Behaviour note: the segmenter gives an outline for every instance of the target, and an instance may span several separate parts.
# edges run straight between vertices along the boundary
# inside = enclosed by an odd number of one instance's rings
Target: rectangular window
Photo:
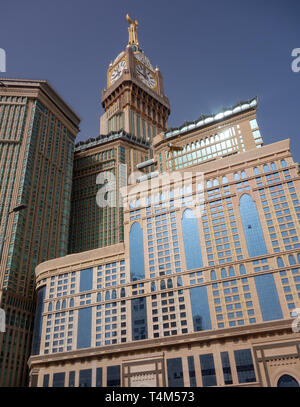
[[[199,287],[194,287],[190,289],[190,297],[192,310],[194,330],[194,332],[204,330],[211,329],[211,323],[209,306],[208,302],[207,291],[205,286]]]
[[[175,358],[173,359],[168,359],[167,361],[168,381],[168,386],[171,387],[183,387],[184,385],[183,378],[182,359],[180,358]]]
[[[252,357],[250,349],[243,349],[245,350],[240,350],[234,351],[234,354],[236,366],[238,377],[239,383],[255,382],[256,380]]]
[[[87,291],[92,290],[93,286],[93,269],[91,268],[89,269],[81,270],[80,273],[80,292],[83,292]]]
[[[268,321],[272,320],[281,319],[284,317],[283,316],[277,291],[276,285],[272,274],[266,274],[264,275],[259,275],[254,278],[262,315],[264,321]]]
[[[43,387],[48,387],[49,385],[49,374],[45,374],[47,375],[44,375],[43,380]]]
[[[92,375],[92,369],[86,369],[84,370],[80,370],[79,373],[79,387],[91,387]]]
[[[132,340],[137,340],[146,339],[148,338],[147,321],[146,297],[142,297],[140,298],[132,299],[131,302],[132,329]]]
[[[69,387],[75,387],[75,371],[71,371],[69,374]]]
[[[194,358],[193,356],[189,356],[188,359],[189,376],[190,380],[190,387],[196,387],[196,380],[195,371],[194,362]]]
[[[91,336],[92,314],[92,309],[93,308],[89,307],[87,308],[83,308],[78,310],[78,318],[77,339],[77,349],[86,348],[90,347],[91,345]]]
[[[107,387],[120,387],[120,366],[118,365],[114,366],[111,366],[107,367]]]
[[[202,373],[203,386],[213,386],[217,385],[216,378],[215,368],[214,363],[213,354],[207,354],[205,355],[200,355],[201,375]]]
[[[61,373],[54,373],[53,376],[53,387],[64,387],[65,383],[65,373],[63,372],[59,372]]]
[[[102,368],[97,368],[96,371],[96,387],[102,387]]]
[[[229,357],[228,352],[221,352],[222,368],[223,369],[224,381],[225,385],[233,383],[232,378],[231,370],[230,365]]]

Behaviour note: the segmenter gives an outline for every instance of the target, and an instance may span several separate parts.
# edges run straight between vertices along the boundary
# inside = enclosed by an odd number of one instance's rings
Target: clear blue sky
[[[153,0],[116,0],[112,1],[96,0],[11,0],[2,2],[0,20],[0,48],[5,48],[7,55],[7,72],[1,76],[34,79],[46,79],[80,116],[82,120],[78,141],[97,136],[99,131],[99,117],[103,111],[100,103],[101,91],[106,85],[106,73],[109,62],[127,46],[128,37],[126,11],[139,22],[139,42],[154,66],[158,65],[163,75],[166,93],[171,103],[170,127],[180,125],[186,120],[195,120],[202,114],[214,113],[224,106],[230,106],[239,101],[258,96],[258,121],[266,144],[285,138],[291,138],[294,158],[299,162],[300,144],[300,74],[291,71],[292,49],[300,47],[300,0],[294,0]]]

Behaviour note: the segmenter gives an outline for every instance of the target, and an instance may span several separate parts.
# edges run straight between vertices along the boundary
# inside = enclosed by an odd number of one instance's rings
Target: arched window
[[[257,208],[255,203],[252,198],[249,194],[245,194],[241,196],[239,208],[245,237],[247,242],[248,252],[250,257],[254,257],[267,254],[267,250],[263,233]]]
[[[275,163],[273,162],[270,164],[271,170],[277,170],[277,167]]]
[[[280,377],[277,383],[277,387],[299,387],[299,384],[296,379],[291,376],[287,374],[284,374],[284,375]]]
[[[223,268],[221,271],[221,278],[227,278],[227,273],[225,269]]]
[[[52,302],[49,302],[48,307],[48,312],[52,311]]]
[[[56,310],[60,310],[60,301],[57,301],[56,306]]]
[[[74,307],[74,298],[71,298],[69,303],[69,307]]]
[[[283,261],[281,257],[278,257],[277,260],[277,266],[280,268],[285,266]]]
[[[243,170],[241,173],[241,178],[243,179],[247,178],[247,175],[245,171]]]
[[[120,294],[121,298],[125,297],[126,294],[124,286],[123,288],[122,286]]]
[[[63,300],[62,303],[62,309],[66,308],[66,300]]]
[[[210,274],[211,274],[211,280],[213,281],[217,280],[217,278],[215,270],[212,270]]]
[[[156,283],[155,282],[151,282],[151,292],[155,292],[156,290]]]
[[[98,293],[97,296],[97,302],[101,302],[102,298],[101,293]]]
[[[167,281],[167,288],[173,288],[173,285],[172,280],[170,277]]]
[[[177,278],[177,285],[178,287],[182,287],[183,286],[182,277],[180,276],[178,277]]]
[[[218,186],[219,184],[218,180],[216,179],[217,178],[213,179],[213,186]]]
[[[228,180],[226,176],[223,176],[222,181],[223,185],[224,184],[228,183]]]
[[[110,299],[110,292],[108,291],[106,291],[105,297],[105,301],[111,300]]]
[[[229,268],[229,275],[230,277],[235,276],[235,272],[233,267],[231,265]]]
[[[294,255],[289,255],[288,260],[289,258],[289,264],[291,265],[295,265],[296,263],[296,261]]]
[[[213,187],[212,186],[212,183],[209,179],[206,183],[206,187],[209,188]]]
[[[184,244],[185,253],[186,265],[187,270],[189,270],[203,267],[200,239],[199,235],[197,218],[195,216],[194,212],[190,209],[186,209],[183,213],[181,223],[182,232]]]
[[[284,159],[282,160],[281,161],[281,167],[283,168],[287,167],[287,163]]]
[[[259,175],[260,173],[260,171],[258,167],[255,167],[254,170],[254,175]]]
[[[234,173],[234,180],[240,180],[240,177],[238,173],[236,173],[238,172]]]
[[[245,275],[246,273],[246,269],[244,265],[245,264],[241,264],[239,267],[240,276],[241,275]]]
[[[164,280],[161,280],[160,287],[161,290],[165,290],[166,289],[166,285]]]
[[[113,289],[112,292],[112,297],[110,298],[115,299],[117,298],[116,289]]]
[[[270,170],[267,164],[266,163],[263,167],[264,172],[269,172]]]

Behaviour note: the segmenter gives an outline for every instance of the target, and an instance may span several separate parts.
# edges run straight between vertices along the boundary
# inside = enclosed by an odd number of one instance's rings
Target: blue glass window
[[[255,276],[254,278],[262,315],[264,321],[274,320],[283,318],[282,312],[278,295],[273,275],[271,274],[266,274],[264,275]]]
[[[48,387],[49,385],[49,374],[45,374],[43,377],[43,387]]]
[[[231,276],[235,276],[235,272],[233,267],[231,265],[229,268],[229,274],[230,278]]]
[[[242,263],[239,268],[240,274],[241,275],[245,275],[246,274],[246,270],[244,265]]]
[[[182,228],[182,232],[183,236],[185,253],[187,270],[204,267],[203,266],[202,256],[198,228],[197,220],[192,210],[187,208],[183,213],[181,224]]]
[[[280,257],[278,258],[277,259],[277,266],[280,268],[284,267],[284,263],[281,257]]]
[[[86,348],[91,346],[91,336],[92,314],[92,310],[91,306],[86,308],[82,308],[78,310],[78,319],[77,340],[77,349]]]
[[[60,372],[58,373],[54,373],[53,376],[53,387],[64,387],[65,383],[65,374],[64,372]]]
[[[37,355],[40,353],[40,349],[41,337],[43,321],[43,317],[42,315],[44,311],[44,303],[46,288],[46,286],[44,286],[38,290],[37,297],[37,302],[35,318],[34,327],[33,337],[32,348],[32,353],[33,355]]]
[[[288,260],[289,258],[289,264],[291,265],[295,265],[296,263],[296,261],[294,255],[289,255]]]
[[[205,355],[200,355],[200,359],[201,371],[202,376],[203,386],[217,386],[215,368],[214,363],[213,354],[207,354]]]
[[[120,366],[118,365],[114,366],[111,366],[107,367],[107,387],[120,387]]]
[[[234,354],[236,366],[238,377],[239,383],[242,383],[255,382],[256,380],[252,357],[250,349],[246,349],[242,350],[238,350],[234,351]]]
[[[167,363],[168,381],[168,386],[171,387],[183,387],[184,385],[183,378],[182,359],[180,358],[174,358],[172,359],[167,359]]]
[[[222,365],[224,380],[225,385],[234,383],[233,382],[232,379],[232,376],[230,364],[228,352],[221,352],[221,357]]]
[[[200,331],[204,330],[211,329],[211,324],[210,313],[207,294],[206,286],[198,286],[196,287],[190,288],[190,296],[192,312],[193,320],[194,331]]]
[[[132,340],[137,340],[146,339],[148,338],[147,321],[146,297],[142,297],[140,298],[132,299],[131,302],[131,306],[132,328]]]
[[[101,368],[97,368],[96,371],[96,387],[102,387],[102,368],[100,367]]]
[[[145,279],[144,253],[143,237],[143,233],[140,223],[136,222],[132,224],[129,236],[130,260],[130,271],[131,281],[135,281]]]
[[[287,167],[287,164],[285,160],[281,160],[281,167],[283,168]]]
[[[93,269],[91,268],[83,270],[80,271],[80,287],[79,291],[82,292],[92,290],[93,286]]]
[[[297,382],[295,378],[289,375],[285,374],[286,375],[281,376],[278,381],[277,383],[277,387],[299,387],[299,383]]]
[[[189,371],[190,387],[196,387],[196,377],[195,373],[194,358],[193,356],[188,356],[188,367]]]
[[[244,232],[247,243],[248,251],[250,257],[253,257],[262,255],[267,254],[267,250],[261,225],[256,205],[251,196],[245,193],[240,200],[240,213]]]
[[[79,387],[91,387],[92,375],[92,369],[85,369],[79,371]]]
[[[69,374],[69,387],[75,387],[75,371],[70,371]]]

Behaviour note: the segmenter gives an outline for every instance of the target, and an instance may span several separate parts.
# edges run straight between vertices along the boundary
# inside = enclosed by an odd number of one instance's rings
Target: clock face
[[[142,65],[138,64],[136,67],[136,71],[137,75],[145,84],[151,88],[155,88],[156,84],[156,82],[154,76],[149,69]]]
[[[111,84],[112,84],[122,75],[123,71],[127,68],[125,60],[124,60],[120,62],[113,68],[110,78],[110,80]]]
[[[149,69],[153,71],[154,70],[149,60],[144,53],[140,53],[140,52],[135,54],[135,58],[140,62],[147,66]]]

